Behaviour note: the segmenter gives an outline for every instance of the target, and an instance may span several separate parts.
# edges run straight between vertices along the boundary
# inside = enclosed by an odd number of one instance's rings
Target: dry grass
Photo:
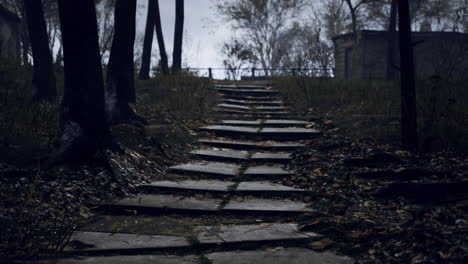
[[[348,81],[328,79],[318,79],[303,77],[277,77],[275,82],[285,99],[300,112],[309,113],[325,114],[329,118],[341,122],[340,127],[355,135],[374,138],[385,143],[394,143],[399,141],[400,95],[398,82],[376,81],[366,81],[358,80]],[[435,79],[424,80],[417,82],[418,118],[421,151],[447,150],[462,151],[467,149],[468,144],[467,131],[468,105],[462,102],[462,98],[468,98],[468,91],[465,87],[467,80],[443,80]]]

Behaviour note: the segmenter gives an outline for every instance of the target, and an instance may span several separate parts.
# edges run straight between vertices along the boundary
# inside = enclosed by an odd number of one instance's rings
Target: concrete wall
[[[386,79],[387,63],[386,64],[387,51],[387,32],[381,31],[362,31],[358,36],[357,46],[354,42],[352,34],[347,34],[334,38],[335,50],[335,77],[339,79]],[[415,32],[413,35],[413,43],[421,42],[414,47],[416,78],[423,79],[433,75],[438,75],[445,76],[449,74],[459,75],[468,70],[468,34],[455,33],[451,32]],[[346,76],[346,50],[352,48],[353,52],[351,69],[352,68],[350,76]],[[398,67],[399,63],[398,39],[397,41],[394,62]]]

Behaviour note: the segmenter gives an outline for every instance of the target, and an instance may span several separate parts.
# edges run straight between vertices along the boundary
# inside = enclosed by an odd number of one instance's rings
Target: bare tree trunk
[[[95,4],[94,0],[58,0],[62,34],[65,78],[65,86],[61,112],[62,126],[62,148],[59,153],[62,159],[74,161],[91,159],[98,151],[110,145],[111,140],[109,126],[106,121],[103,78],[98,38]]]
[[[173,60],[172,71],[177,72],[181,70],[182,58],[183,33],[184,19],[184,0],[176,0],[176,11],[175,28],[174,39]]]
[[[127,122],[135,119],[136,115],[130,105],[130,103],[136,103],[136,97],[134,81],[134,66],[133,55],[135,38],[136,0],[117,0],[115,8],[114,23],[114,30],[112,46],[107,70],[106,87],[106,109],[111,123]]]
[[[416,150],[418,146],[417,119],[415,83],[415,78],[413,54],[413,48],[411,32],[411,24],[409,6],[408,0],[398,0],[399,27],[401,76],[401,134],[403,147],[412,150]]]
[[[49,47],[47,29],[41,0],[24,0],[25,13],[27,17],[27,22],[30,40],[33,54],[34,68],[33,87],[35,100],[47,100],[52,101],[56,99],[57,95],[55,78],[53,68],[53,58]]]
[[[155,1],[153,0],[148,0],[148,8],[146,24],[144,39],[143,46],[142,57],[142,61],[139,73],[139,80],[148,80],[149,76],[151,60],[151,56],[153,37],[154,33],[155,19],[154,7]]]
[[[356,9],[357,8],[353,7],[351,0],[345,0],[348,6],[350,12],[352,23],[352,30],[354,35],[354,39],[357,40],[357,24]]]
[[[169,70],[168,61],[163,35],[161,23],[159,5],[158,0],[154,0],[155,4],[155,11],[154,11],[156,16],[155,19],[155,27],[158,44],[160,53],[161,61],[160,60],[161,64],[162,71],[164,75],[168,75],[169,74]]]
[[[395,50],[396,32],[396,28],[397,22],[396,24],[397,16],[397,0],[392,0],[391,5],[391,9],[389,22],[388,35],[387,58],[387,65],[386,78],[387,80],[391,80],[395,79],[395,71],[393,67],[394,65]]]

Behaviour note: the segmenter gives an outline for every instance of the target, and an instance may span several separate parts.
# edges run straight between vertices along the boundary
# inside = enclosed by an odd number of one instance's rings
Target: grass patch
[[[311,117],[322,115],[329,119],[340,122],[340,128],[354,135],[365,137],[372,137],[385,143],[392,143],[399,142],[400,128],[400,93],[399,82],[395,82],[371,80],[346,80],[320,79],[305,77],[276,77],[274,81],[286,101],[298,111]],[[418,120],[420,139],[420,146],[423,151],[448,150],[462,151],[468,147],[467,128],[468,105],[462,102],[460,98],[468,98],[468,90],[464,88],[467,80],[445,80],[434,78],[417,82],[417,89]]]
[[[159,75],[155,78],[145,81],[138,81],[137,84],[139,97],[139,101],[136,110],[151,122],[158,123],[177,123],[192,127],[196,126],[199,122],[203,122],[208,116],[210,109],[215,104],[215,93],[209,89],[212,84],[210,80],[201,78],[185,73],[168,76]]]

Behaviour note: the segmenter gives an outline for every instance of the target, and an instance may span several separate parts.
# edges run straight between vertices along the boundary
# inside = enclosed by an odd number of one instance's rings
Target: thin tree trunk
[[[348,6],[350,12],[352,23],[352,30],[354,35],[354,39],[357,40],[357,23],[356,10],[352,5],[352,4],[351,0],[346,0],[346,2]]]
[[[413,48],[411,32],[411,24],[409,6],[408,0],[398,0],[399,28],[401,76],[401,129],[402,143],[405,148],[412,150],[416,150],[418,146],[417,120],[416,105],[415,78],[413,54]]]
[[[135,38],[136,0],[117,0],[115,8],[114,21],[114,31],[111,51],[107,70],[106,87],[106,108],[110,122],[114,123],[132,120],[136,116],[130,105],[130,103],[136,103],[136,98],[134,80],[134,67],[133,54]]]
[[[62,127],[62,148],[59,153],[63,159],[69,159],[73,161],[91,159],[96,152],[110,145],[111,140],[109,126],[106,120],[104,94],[104,87],[98,37],[95,4],[94,0],[58,0],[63,46],[65,81],[64,97],[62,103],[61,115]]]
[[[154,6],[156,1],[152,0],[148,0],[148,10],[146,24],[144,39],[143,46],[142,56],[142,60],[140,69],[139,74],[139,80],[148,80],[149,76],[151,60],[151,56],[153,37],[154,33],[155,19],[155,14],[153,10],[156,8]]]
[[[168,59],[166,51],[165,44],[163,36],[162,27],[161,23],[159,5],[158,0],[149,0],[155,2],[155,27],[156,33],[159,49],[161,60],[161,65],[162,71],[164,75],[168,75],[169,73]]]
[[[395,53],[396,30],[396,28],[397,22],[396,24],[397,16],[397,0],[392,0],[391,4],[391,8],[389,24],[388,33],[387,59],[387,65],[386,78],[387,80],[391,80],[395,79],[395,70],[393,69]]]
[[[184,17],[184,0],[176,0],[176,11],[175,28],[174,39],[173,60],[172,71],[177,72],[181,70],[182,58],[183,33]]]
[[[57,96],[55,78],[53,68],[53,60],[48,41],[47,28],[41,0],[24,0],[25,13],[27,17],[27,22],[33,55],[34,67],[33,87],[34,93],[34,98],[37,100],[46,100],[53,101]]]

